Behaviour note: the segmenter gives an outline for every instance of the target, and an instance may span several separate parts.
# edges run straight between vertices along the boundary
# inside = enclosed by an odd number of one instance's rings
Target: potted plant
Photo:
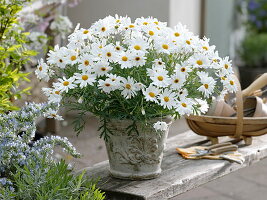
[[[88,29],[76,27],[75,31],[68,37],[69,43],[64,48],[56,46],[54,50],[50,51],[46,63],[40,59],[36,72],[38,77],[47,81],[53,77],[55,81],[52,88],[42,88],[50,102],[58,103],[71,109],[81,111],[75,123],[75,130],[78,134],[84,126],[84,113],[90,112],[99,117],[101,123],[99,135],[105,139],[108,152],[111,174],[116,177],[130,179],[147,179],[157,177],[160,173],[164,146],[172,118],[176,119],[181,116],[206,112],[212,96],[235,91],[236,87],[232,77],[233,73],[231,63],[227,58],[221,59],[213,46],[209,46],[207,38],[200,39],[187,30],[185,26],[179,24],[173,29],[167,27],[166,23],[161,22],[154,18],[137,18],[133,23],[129,17],[109,16],[96,22]]]
[[[266,22],[267,18],[267,1],[247,0],[243,0],[245,3],[244,9],[239,9],[246,15],[246,19],[244,23],[246,27],[246,33],[244,38],[241,43],[240,47],[238,51],[241,61],[239,69],[241,78],[241,82],[242,88],[246,88],[260,75],[267,72],[267,47],[266,49],[267,43],[267,26]]]

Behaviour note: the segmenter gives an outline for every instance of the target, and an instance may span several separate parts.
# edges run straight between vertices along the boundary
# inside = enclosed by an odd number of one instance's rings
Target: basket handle
[[[237,87],[236,98],[236,107],[237,111],[236,126],[236,131],[234,137],[236,138],[240,138],[242,136],[243,128],[243,97],[240,83],[237,77],[235,76],[233,76]]]
[[[245,89],[242,92],[243,97],[248,96],[250,96],[254,91],[258,90],[267,85],[267,73],[262,74],[259,78],[258,78],[250,85]]]

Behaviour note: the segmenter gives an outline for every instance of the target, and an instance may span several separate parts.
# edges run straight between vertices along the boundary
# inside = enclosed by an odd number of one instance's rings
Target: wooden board
[[[99,187],[106,192],[108,199],[115,200],[132,200],[136,199],[163,200],[173,197],[211,181],[230,173],[259,161],[267,156],[267,135],[257,137],[253,140],[253,144],[250,146],[244,146],[242,142],[239,144],[241,153],[245,156],[245,162],[241,165],[222,160],[186,160],[178,155],[175,149],[177,147],[186,147],[196,145],[208,145],[210,144],[205,137],[196,135],[191,130],[168,139],[162,165],[162,173],[160,177],[152,180],[140,181],[130,181],[117,179],[110,177],[108,170],[108,161],[101,162],[91,167],[85,169],[89,177],[98,177],[102,179],[99,183]],[[232,140],[228,138],[223,138],[223,140]]]

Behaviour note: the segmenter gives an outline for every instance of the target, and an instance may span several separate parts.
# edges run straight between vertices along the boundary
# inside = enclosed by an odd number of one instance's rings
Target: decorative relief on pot
[[[158,146],[158,139],[156,138],[151,138],[144,136],[129,136],[127,139],[128,143],[126,147],[122,152],[122,148],[114,148],[113,151],[118,157],[118,161],[122,164],[140,165],[147,164],[155,164],[160,163],[160,155],[162,151],[158,148],[164,148]]]

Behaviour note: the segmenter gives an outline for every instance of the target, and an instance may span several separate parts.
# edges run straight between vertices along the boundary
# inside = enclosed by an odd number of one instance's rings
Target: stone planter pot
[[[106,146],[109,159],[110,168],[110,172],[112,176],[117,178],[134,180],[151,179],[159,176],[161,172],[161,164],[163,156],[163,152],[165,145],[169,129],[165,131],[157,131],[153,128],[153,124],[159,120],[155,119],[150,121],[147,125],[143,126],[139,123],[136,124],[138,128],[139,134],[135,133],[127,134],[125,129],[133,122],[129,120],[111,120],[108,124],[108,128],[112,130],[113,134],[106,143]],[[165,118],[164,120],[169,126],[172,122],[172,118]]]

